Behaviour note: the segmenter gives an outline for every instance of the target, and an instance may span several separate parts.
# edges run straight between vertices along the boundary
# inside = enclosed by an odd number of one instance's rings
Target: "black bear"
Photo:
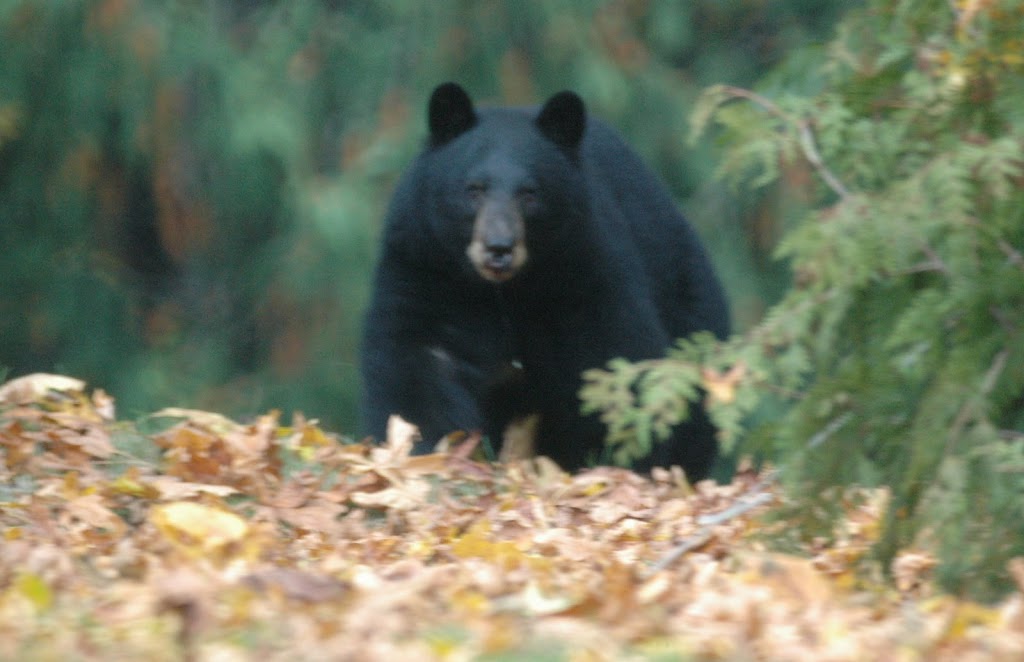
[[[582,100],[572,92],[557,93],[540,108],[476,108],[464,90],[452,82],[435,88],[428,106],[429,140],[398,184],[390,206],[363,341],[364,420],[369,433],[381,438],[389,415],[395,413],[420,427],[426,451],[446,434],[456,430],[482,430],[499,444],[506,424],[519,415],[538,414],[534,449],[572,471],[599,457],[606,431],[596,416],[581,416],[578,395],[583,370],[603,366],[615,356],[635,360],[661,357],[674,339],[705,330],[724,338],[730,326],[725,298],[705,250],[658,178],[607,124],[587,116]],[[717,452],[714,431],[700,407],[692,407],[691,418],[633,468],[680,465],[691,479],[705,478]]]

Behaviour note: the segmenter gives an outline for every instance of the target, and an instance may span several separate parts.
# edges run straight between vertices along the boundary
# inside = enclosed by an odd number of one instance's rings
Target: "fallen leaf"
[[[206,494],[220,497],[224,497],[240,493],[236,488],[229,486],[183,481],[173,476],[154,476],[146,479],[146,484],[156,489],[162,499],[170,501],[179,500]]]
[[[932,570],[938,565],[938,561],[932,554],[925,552],[917,552],[909,550],[905,550],[900,552],[892,562],[891,569],[896,582],[897,589],[903,593],[908,593],[921,587],[929,578]]]
[[[370,492],[358,491],[352,493],[351,498],[355,504],[365,507],[373,507],[386,508],[399,511],[413,509],[423,504],[430,490],[430,485],[426,481],[413,479],[378,491]]]
[[[166,538],[178,547],[197,555],[207,556],[225,553],[228,546],[241,542],[249,531],[249,527],[245,520],[232,513],[216,508],[192,502],[175,502],[169,504],[155,505],[150,512],[149,519]]]
[[[11,404],[28,404],[43,400],[55,393],[67,392],[81,394],[86,389],[86,383],[82,380],[60,375],[41,373],[35,373],[10,380],[0,387],[0,403]]]

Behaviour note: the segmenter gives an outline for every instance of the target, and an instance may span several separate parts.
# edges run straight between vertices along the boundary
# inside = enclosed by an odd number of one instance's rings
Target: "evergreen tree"
[[[1004,588],[1006,559],[1024,553],[1024,329],[1024,6],[1017,1],[875,0],[846,18],[812,76],[818,88],[777,82],[801,80],[792,70],[777,73],[765,95],[724,85],[708,89],[691,116],[696,137],[717,126],[725,148],[719,175],[755,186],[806,181],[811,211],[788,229],[776,253],[790,264],[795,279],[790,293],[747,333],[720,345],[705,337],[681,343],[668,359],[637,365],[618,363],[593,374],[584,394],[610,423],[617,452],[626,457],[685,414],[686,400],[702,386],[728,445],[735,441],[752,412],[763,412],[749,435],[750,445],[778,461],[801,503],[826,503],[838,493],[827,488],[852,483],[889,486],[893,493],[880,551],[884,558],[899,547],[917,543],[940,552],[940,575],[952,586],[986,593]],[[808,533],[818,533],[820,510],[807,508]]]

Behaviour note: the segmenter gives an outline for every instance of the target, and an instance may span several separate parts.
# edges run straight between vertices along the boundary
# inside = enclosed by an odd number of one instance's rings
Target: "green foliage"
[[[791,487],[807,498],[824,498],[829,486],[852,483],[887,484],[895,494],[880,551],[883,557],[912,542],[940,552],[940,573],[949,586],[988,595],[1005,587],[1005,561],[1024,552],[1024,270],[1024,40],[1024,7],[1017,2],[949,3],[936,0],[877,0],[843,20],[826,58],[813,64],[823,84],[816,91],[776,89],[770,96],[724,85],[708,89],[691,115],[694,137],[715,129],[726,150],[718,171],[722,178],[758,187],[807,182],[803,195],[811,210],[788,230],[776,249],[795,274],[792,290],[753,329],[724,343],[685,342],[665,360],[636,365],[616,363],[592,374],[584,395],[612,424],[614,442],[641,448],[685,411],[682,401],[701,386],[728,448],[751,425],[749,448],[782,462]],[[778,413],[764,423],[766,408]]]

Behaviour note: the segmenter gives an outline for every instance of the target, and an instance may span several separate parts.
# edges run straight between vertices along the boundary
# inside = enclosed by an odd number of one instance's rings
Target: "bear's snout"
[[[485,247],[486,252],[485,259],[487,266],[494,270],[500,271],[509,269],[512,265],[514,242],[502,240],[497,242],[487,242]]]
[[[527,253],[524,238],[524,223],[518,211],[496,201],[490,201],[483,205],[475,220],[471,242],[467,250],[467,255],[477,272],[486,280],[499,283],[509,280],[516,274],[526,261]]]

